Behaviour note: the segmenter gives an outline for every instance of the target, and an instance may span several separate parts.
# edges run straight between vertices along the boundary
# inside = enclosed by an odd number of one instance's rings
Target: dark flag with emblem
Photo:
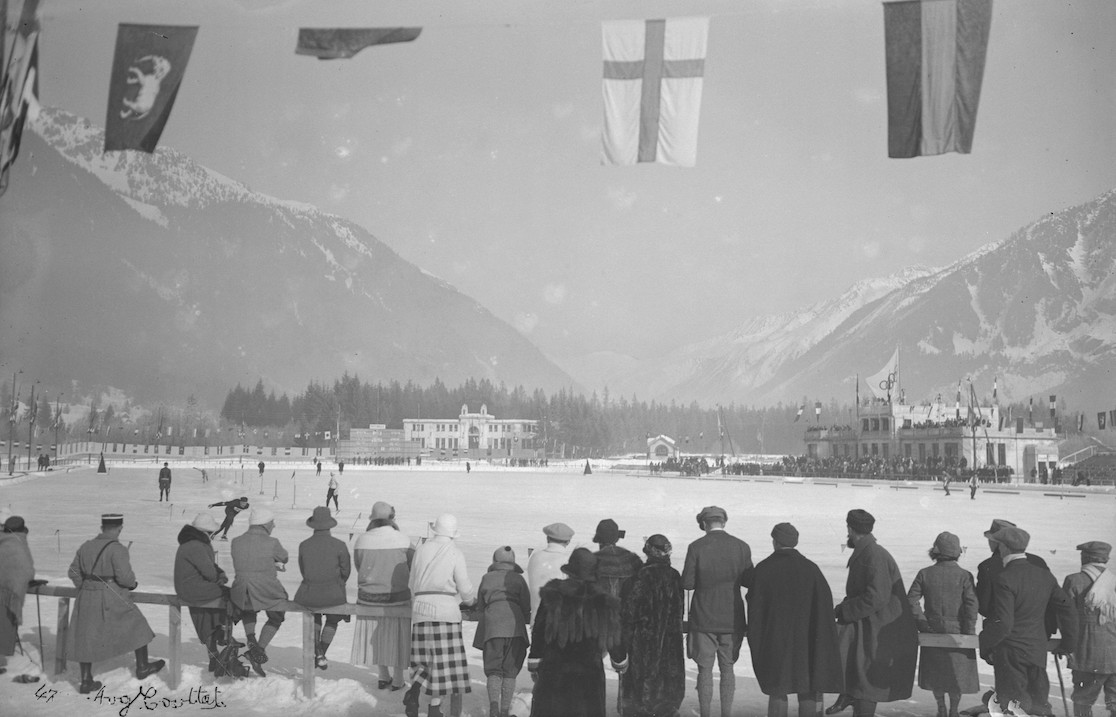
[[[185,72],[197,31],[197,26],[139,25],[119,24],[109,94],[105,134],[105,151],[135,149],[150,153],[154,151],[168,119]]]
[[[1106,413],[1102,411],[1097,413],[1097,417],[1098,429],[1104,430],[1106,426]]]
[[[421,32],[422,27],[398,27],[394,28],[299,28],[296,54],[316,56],[319,60],[340,59],[348,59],[367,47],[382,44],[410,42],[416,39]]]
[[[30,109],[37,106],[38,86],[38,38],[40,27],[38,17],[38,0],[26,0],[23,4],[18,26],[9,49],[5,42],[7,38],[7,0],[0,3],[0,196],[6,191],[10,169],[18,155],[23,128]]]

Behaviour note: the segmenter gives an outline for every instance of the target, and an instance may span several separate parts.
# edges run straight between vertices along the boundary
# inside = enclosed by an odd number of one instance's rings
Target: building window
[[[890,431],[890,423],[889,419],[885,417],[880,419],[881,423],[881,430],[886,431]]]
[[[885,442],[882,446],[882,455],[884,459],[889,459],[889,451],[890,445]]]
[[[879,447],[877,443],[872,443],[871,446],[871,455],[876,457],[879,453]]]
[[[862,418],[862,431],[866,432],[869,431],[869,420],[868,418],[864,418],[863,420]]]
[[[997,444],[998,454],[998,465],[1002,466],[1006,465],[1006,444],[1002,443]]]
[[[880,423],[878,418],[871,418],[871,431],[876,432],[880,431]]]

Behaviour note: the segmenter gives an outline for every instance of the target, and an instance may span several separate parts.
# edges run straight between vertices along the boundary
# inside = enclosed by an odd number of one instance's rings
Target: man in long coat
[[[1029,534],[1019,528],[1009,526],[1000,529],[990,537],[996,542],[1005,567],[996,577],[991,619],[986,620],[980,637],[981,657],[993,665],[997,698],[1000,704],[1010,707],[1012,702],[1028,714],[1052,714],[1049,698],[1049,681],[1046,669],[1048,632],[1045,617],[1050,610],[1055,614],[1067,653],[1076,645],[1077,629],[1076,611],[1072,602],[1049,571],[1026,560],[1025,550],[1029,542]]]
[[[561,568],[567,577],[550,581],[541,589],[541,603],[535,615],[528,664],[535,684],[530,717],[606,717],[605,680],[602,656],[607,650],[617,671],[627,668],[621,641],[619,602],[596,584],[597,557],[586,548],[576,548],[570,555],[569,562]]]
[[[141,680],[161,670],[166,663],[162,660],[148,661],[147,645],[155,636],[143,615],[129,596],[138,584],[130,563],[128,550],[118,541],[123,525],[123,516],[119,514],[103,514],[101,518],[101,534],[80,546],[69,568],[68,576],[79,590],[70,622],[67,651],[71,658],[79,662],[81,679],[78,693],[85,694],[101,689],[101,682],[93,680],[92,663],[108,659],[131,651],[135,653],[137,678]]]
[[[825,714],[835,714],[852,705],[855,717],[873,717],[877,703],[907,699],[912,695],[918,643],[916,626],[898,566],[888,551],[878,544],[872,532],[875,520],[871,514],[861,509],[853,509],[847,514],[848,546],[854,549],[848,563],[849,572],[846,584],[846,597],[835,608],[840,649],[844,665],[846,689]]]
[[[231,601],[240,610],[248,645],[247,655],[253,668],[260,676],[265,676],[261,665],[267,661],[266,648],[285,619],[285,614],[275,609],[289,597],[277,577],[277,570],[284,569],[290,555],[277,539],[270,536],[274,526],[274,515],[267,508],[253,508],[250,514],[248,531],[232,540],[231,547],[235,575],[231,591]],[[255,634],[256,612],[266,610],[268,620],[261,631],[258,642]]]
[[[1076,546],[1081,553],[1081,571],[1065,577],[1063,588],[1077,609],[1079,633],[1070,661],[1074,683],[1073,698],[1075,717],[1091,717],[1093,704],[1103,689],[1105,697],[1105,706],[1111,715],[1116,715],[1116,574],[1107,568],[1112,545],[1101,541],[1091,541]]]
[[[315,608],[325,608],[343,605],[347,602],[346,583],[351,571],[351,560],[346,543],[330,535],[330,529],[338,524],[331,515],[328,506],[315,507],[306,524],[315,531],[312,536],[299,545],[298,563],[303,579],[294,597],[294,601],[306,607]],[[328,669],[326,654],[341,620],[349,621],[349,615],[326,614],[323,628],[323,613],[315,613],[313,617],[314,622],[315,662],[318,669]]]
[[[735,687],[735,677],[733,669],[747,630],[746,614],[741,590],[745,573],[753,567],[750,548],[745,542],[726,532],[727,512],[718,506],[706,506],[697,516],[698,525],[706,534],[689,545],[682,575],[683,589],[694,591],[690,607],[690,620],[687,648],[698,667],[697,687],[700,717],[711,717],[714,661],[718,665],[720,678],[719,691],[721,716],[731,716]]]
[[[993,534],[1004,527],[1019,527],[1014,523],[1004,519],[993,519],[990,529],[984,533],[991,551],[991,556],[978,564],[975,588],[978,600],[978,610],[980,615],[985,618],[991,618],[996,576],[1005,568],[996,543],[992,538]],[[1045,569],[1049,568],[1046,563],[1040,556],[1025,552],[1025,559],[1036,566]],[[1054,625],[1048,625],[1048,634],[1052,633]]]
[[[786,717],[789,694],[797,694],[799,717],[815,717],[822,693],[840,693],[844,691],[844,680],[835,624],[832,619],[833,602],[831,590],[819,567],[795,549],[799,538],[798,530],[789,523],[779,523],[771,532],[774,552],[746,574],[745,581],[750,619],[748,638],[753,667],[762,692],[768,695],[768,717]]]
[[[22,622],[23,606],[29,583],[34,577],[35,570],[31,554],[27,544],[27,528],[23,518],[19,516],[9,516],[4,520],[0,534],[0,672],[5,671],[5,657],[14,655],[19,626]]]

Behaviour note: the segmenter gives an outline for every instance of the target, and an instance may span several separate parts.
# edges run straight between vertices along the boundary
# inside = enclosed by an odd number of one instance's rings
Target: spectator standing
[[[934,564],[920,570],[910,587],[907,595],[919,632],[975,635],[978,607],[973,576],[957,564],[962,551],[958,537],[950,532],[941,532],[928,553]],[[937,705],[937,717],[959,717],[958,704],[962,694],[976,694],[980,690],[975,651],[971,649],[932,647],[921,647],[918,669],[918,687],[933,692]],[[947,693],[950,699],[948,709],[945,700]]]
[[[985,621],[980,637],[981,657],[993,665],[996,695],[1000,704],[1011,710],[1021,709],[1030,715],[1052,715],[1049,699],[1049,681],[1046,670],[1048,630],[1046,626],[1046,616],[1049,612],[1055,615],[1064,643],[1063,650],[1069,653],[1077,644],[1077,616],[1072,602],[1049,571],[1028,561],[1025,552],[1030,536],[1025,530],[1006,525],[989,537],[995,541],[1003,563],[1003,569],[995,578],[991,619]]]
[[[395,508],[383,501],[373,504],[368,530],[357,538],[353,550],[358,582],[358,605],[409,606],[412,595],[408,586],[414,549],[409,538],[400,532],[395,520]],[[354,663],[378,667],[378,689],[402,690],[405,670],[409,664],[411,621],[409,617],[359,617],[354,628],[354,639],[351,658]]]
[[[622,635],[630,666],[621,676],[622,714],[638,717],[671,717],[677,714],[685,692],[685,672],[682,624],[685,598],[680,575],[670,564],[672,545],[664,535],[654,534],[645,541],[643,551],[648,559],[632,579],[626,600],[621,606]]]
[[[155,635],[144,617],[129,595],[138,585],[130,563],[128,551],[118,540],[123,527],[123,514],[110,513],[101,515],[101,533],[80,546],[69,568],[68,574],[78,591],[70,621],[67,651],[71,659],[79,662],[80,670],[79,694],[86,694],[100,690],[101,682],[93,680],[92,663],[134,651],[137,679],[142,680],[162,669],[166,663],[162,660],[149,661],[147,646]]]
[[[1110,717],[1116,717],[1116,576],[1107,567],[1111,551],[1111,544],[1100,541],[1090,541],[1076,546],[1081,553],[1081,571],[1065,577],[1063,589],[1074,603],[1078,619],[1078,638],[1069,661],[1072,670],[1074,717],[1091,717],[1093,704],[1102,691]]]
[[[248,531],[232,540],[231,547],[235,575],[231,590],[231,601],[240,610],[248,645],[247,656],[254,671],[261,676],[265,676],[262,666],[268,659],[266,648],[284,621],[285,613],[274,609],[289,598],[276,573],[284,568],[290,557],[278,539],[271,537],[274,526],[274,515],[269,509],[257,507],[250,512]],[[258,641],[256,635],[256,613],[261,610],[266,611],[267,621],[260,633]]]
[[[163,466],[160,470],[158,476],[158,484],[160,493],[159,502],[163,502],[164,494],[168,502],[172,478],[171,470],[168,463],[164,462]]]
[[[239,498],[223,502],[216,502],[208,505],[208,507],[225,507],[225,516],[221,525],[214,531],[213,536],[221,533],[220,540],[227,540],[227,533],[232,526],[237,515],[241,512],[249,508],[249,503],[246,495]]]
[[[410,669],[413,683],[403,699],[407,717],[417,717],[421,688],[430,698],[428,717],[442,717],[441,703],[444,695],[450,695],[450,717],[460,717],[463,695],[471,691],[469,674],[462,633],[460,603],[471,604],[476,600],[476,591],[468,577],[464,556],[455,544],[458,529],[456,517],[442,513],[431,526],[434,535],[416,549],[413,561],[409,587],[412,594],[412,617]]]
[[[983,533],[993,554],[978,565],[976,583],[976,591],[978,599],[978,608],[981,615],[986,618],[990,618],[992,614],[992,606],[997,575],[1004,569],[1004,563],[999,553],[998,546],[992,535],[1004,527],[1018,527],[1013,523],[1003,519],[993,519],[990,529]],[[1025,557],[1028,562],[1040,568],[1047,569],[1047,565],[1041,557],[1026,552]],[[1048,634],[1053,632],[1054,626],[1047,622]]]
[[[768,695],[768,717],[786,717],[789,693],[797,696],[799,717],[814,717],[818,714],[823,693],[841,693],[845,689],[836,628],[832,619],[833,601],[831,589],[817,565],[802,555],[796,548],[800,537],[797,530],[791,523],[779,523],[771,531],[773,553],[755,566],[745,577],[750,621],[748,639],[754,670],[762,692]]]
[[[508,717],[517,677],[522,668],[527,653],[528,641],[527,625],[531,615],[531,596],[526,580],[522,577],[523,569],[516,564],[514,552],[510,546],[503,546],[494,552],[492,562],[480,583],[477,594],[477,605],[480,615],[472,647],[482,650],[489,703],[489,717]]]
[[[529,586],[532,594],[532,605],[536,611],[540,603],[539,593],[543,585],[554,579],[563,577],[561,567],[567,563],[570,550],[569,545],[575,532],[565,523],[557,522],[545,526],[542,530],[547,540],[546,549],[533,551],[528,559],[527,572]]]
[[[697,687],[700,717],[711,717],[714,661],[718,666],[720,675],[719,692],[721,717],[730,717],[735,689],[733,666],[738,658],[747,627],[744,603],[741,593],[745,573],[753,567],[748,544],[726,532],[727,512],[718,506],[707,506],[697,516],[698,526],[706,534],[688,546],[682,577],[683,589],[693,591],[689,614],[688,653],[698,666]]]
[[[853,509],[847,514],[848,546],[854,550],[849,560],[845,597],[834,610],[838,625],[839,646],[844,666],[846,689],[825,714],[835,714],[853,705],[854,717],[873,717],[877,703],[908,699],[912,694],[918,643],[916,626],[898,566],[888,551],[878,544],[872,532],[875,520],[871,514],[861,509]]]
[[[597,557],[587,549],[579,547],[570,553],[568,563],[560,568],[566,577],[548,582],[541,590],[541,601],[533,623],[529,661],[529,669],[535,682],[530,717],[606,717],[606,691],[602,655],[608,651],[614,667],[620,672],[626,669],[626,657],[623,653],[619,605],[618,600],[596,585]]]
[[[0,536],[0,675],[6,671],[6,658],[15,654],[19,627],[22,623],[23,606],[30,581],[34,580],[35,570],[32,557],[27,542],[28,529],[22,516],[9,516],[3,521]]]
[[[264,461],[261,460],[258,464],[258,466],[259,477],[263,478],[262,477],[265,469],[265,465]]]
[[[974,471],[968,480],[968,484],[970,492],[970,499],[975,501],[975,497],[978,487],[979,483],[977,475],[975,471]]]
[[[206,646],[209,658],[209,671],[214,672],[218,666],[218,639],[227,635],[227,609],[223,606],[212,606],[213,601],[229,598],[228,576],[217,564],[211,537],[218,529],[216,521],[207,512],[198,514],[191,523],[183,526],[177,537],[179,545],[175,556],[174,569],[174,591],[181,601],[189,607],[190,616],[200,642]]]
[[[298,563],[303,579],[294,597],[294,601],[307,608],[321,608],[341,606],[347,604],[346,583],[351,571],[351,559],[346,544],[329,533],[338,522],[331,516],[328,507],[321,506],[315,508],[305,524],[314,531],[312,536],[299,544]],[[315,664],[318,669],[328,669],[326,654],[340,621],[350,619],[350,615],[334,614],[324,614],[325,622],[323,627],[323,613],[314,613]]]
[[[632,578],[642,566],[642,560],[632,552],[617,545],[618,541],[626,535],[625,531],[619,529],[617,523],[611,519],[604,519],[599,522],[593,539],[600,547],[596,554],[598,560],[597,569],[597,581],[599,586],[623,602],[627,594]]]

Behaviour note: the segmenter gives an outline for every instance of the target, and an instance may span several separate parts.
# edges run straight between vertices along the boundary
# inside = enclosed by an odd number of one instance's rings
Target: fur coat
[[[633,578],[627,601],[623,604],[622,613],[624,644],[629,656],[629,667],[621,680],[623,703],[622,714],[652,717],[670,717],[676,714],[685,694],[684,645],[682,627],[684,596],[679,573],[670,566],[669,558],[651,557]]]
[[[569,578],[549,581],[540,591],[540,604],[533,627],[529,658],[538,678],[534,686],[531,717],[606,717],[605,680],[602,656],[608,650],[615,660],[623,659],[619,602],[594,583]]]

